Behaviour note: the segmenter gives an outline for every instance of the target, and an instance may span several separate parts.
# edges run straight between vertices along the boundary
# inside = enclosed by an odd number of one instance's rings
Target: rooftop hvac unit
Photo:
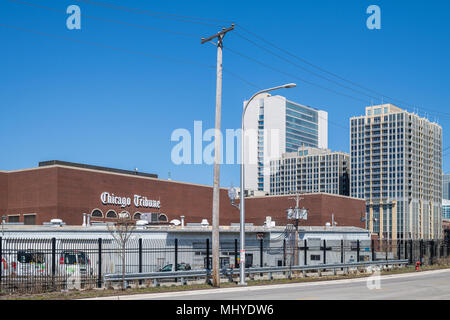
[[[138,220],[136,223],[136,228],[139,229],[145,229],[146,227],[149,223],[147,220]]]
[[[140,217],[141,220],[145,220],[149,222],[150,223],[155,223],[159,222],[159,213],[142,213]]]

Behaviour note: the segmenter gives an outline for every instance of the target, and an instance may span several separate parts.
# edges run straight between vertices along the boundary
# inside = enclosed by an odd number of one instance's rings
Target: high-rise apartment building
[[[445,174],[442,176],[443,190],[443,194],[442,198],[446,200],[450,200],[450,176],[449,174]]]
[[[366,199],[366,217],[367,227],[381,238],[386,239],[436,239],[442,237],[441,225],[442,181],[442,127],[413,113],[408,112],[390,104],[367,107],[365,116],[353,117],[350,120],[351,133],[350,138],[351,156],[350,190],[352,196]]]
[[[270,195],[280,195],[302,193],[327,193],[349,196],[349,168],[350,158],[349,154],[338,152],[334,152],[328,149],[324,149],[305,147],[296,152],[286,153],[279,159],[271,161],[270,171]]]
[[[246,189],[270,192],[270,161],[279,158],[286,152],[297,152],[300,147],[328,148],[328,113],[290,101],[281,96],[272,96],[266,93],[255,98],[249,105],[245,115],[244,122],[246,138],[244,155],[245,163],[245,171]]]

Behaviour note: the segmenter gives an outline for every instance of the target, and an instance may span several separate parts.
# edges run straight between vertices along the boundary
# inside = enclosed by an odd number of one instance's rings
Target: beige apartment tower
[[[271,161],[270,170],[270,195],[281,195],[301,193],[325,193],[349,196],[349,168],[350,158],[349,154],[341,152],[336,152],[326,149],[308,147],[304,147],[295,152],[284,153],[281,158]]]
[[[350,137],[351,155],[350,178],[350,196],[366,199],[366,213],[361,217],[365,219],[367,228],[378,235],[382,239],[400,240],[405,239],[442,239],[441,222],[442,182],[442,127],[435,123],[390,104],[366,107],[366,112],[364,116],[350,118]]]

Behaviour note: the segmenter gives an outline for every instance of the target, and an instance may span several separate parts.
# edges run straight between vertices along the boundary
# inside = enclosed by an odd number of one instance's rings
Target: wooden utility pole
[[[220,152],[221,148],[220,144],[221,140],[219,136],[221,128],[221,108],[222,86],[222,59],[223,39],[226,33],[234,29],[234,23],[230,28],[226,29],[224,28],[216,34],[205,39],[202,38],[201,44],[203,44],[217,38],[217,71],[216,94],[215,134],[215,143],[214,174],[213,195],[212,218],[212,260],[213,282],[213,287],[220,287],[219,244],[219,210],[220,188]]]
[[[299,218],[300,218],[298,215],[298,210],[300,210],[299,205],[300,200],[304,199],[305,198],[301,198],[298,193],[297,193],[295,198],[287,198],[290,199],[296,200],[296,206],[294,210],[295,214],[295,236],[294,247],[295,245],[294,252],[294,260],[297,265],[299,265],[298,252],[298,236],[299,236],[298,232]]]

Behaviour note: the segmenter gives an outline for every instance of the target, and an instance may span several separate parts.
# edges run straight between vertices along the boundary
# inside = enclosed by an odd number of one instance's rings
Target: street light
[[[247,108],[253,99],[260,94],[280,89],[287,88],[292,88],[296,87],[296,83],[289,83],[284,85],[262,90],[254,94],[247,102],[244,107],[242,115],[241,128],[241,160],[240,169],[241,173],[240,186],[240,202],[239,206],[240,212],[240,270],[240,285],[246,285],[245,280],[245,206],[244,202],[245,198],[245,188],[244,165],[244,119]]]

